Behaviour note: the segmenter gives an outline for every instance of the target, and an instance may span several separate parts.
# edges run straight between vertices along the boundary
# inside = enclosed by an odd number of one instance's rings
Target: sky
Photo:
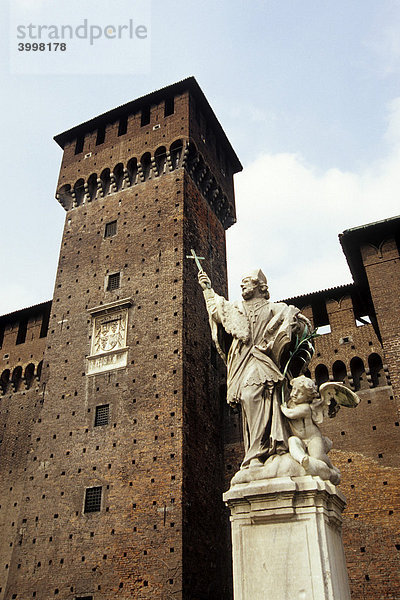
[[[235,178],[237,223],[227,231],[230,297],[240,297],[240,277],[250,268],[260,267],[267,274],[272,299],[281,299],[350,282],[351,277],[337,238],[342,230],[399,214],[400,166],[400,0],[251,0],[227,0],[195,2],[191,0],[84,0],[3,0],[0,7],[0,97],[2,182],[0,232],[0,315],[52,298],[65,212],[54,198],[62,152],[53,136],[116,106],[193,74],[207,97],[244,167]],[[130,22],[148,27],[146,40],[129,39],[68,40],[65,53],[17,51],[17,43],[30,41],[17,39],[17,25],[32,23],[84,23],[103,26]]]

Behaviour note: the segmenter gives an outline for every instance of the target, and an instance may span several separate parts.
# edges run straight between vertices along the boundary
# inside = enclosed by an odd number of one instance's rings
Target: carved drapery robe
[[[227,400],[229,404],[240,403],[242,408],[245,454],[242,467],[247,467],[252,459],[257,458],[264,462],[270,455],[287,451],[287,442],[289,434],[287,423],[280,410],[280,396],[283,379],[281,360],[283,351],[291,344],[293,332],[300,334],[309,323],[296,307],[280,303],[274,303],[262,298],[256,298],[238,303],[231,303],[211,290],[205,290],[204,294],[209,315],[212,336],[218,350],[227,363]],[[218,329],[220,325],[233,339],[226,359],[218,343]]]

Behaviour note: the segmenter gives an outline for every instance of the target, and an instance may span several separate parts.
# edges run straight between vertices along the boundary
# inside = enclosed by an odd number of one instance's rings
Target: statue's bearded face
[[[258,280],[256,280],[250,277],[246,277],[242,280],[241,284],[242,294],[243,299],[247,300],[253,298],[257,293],[258,287],[259,289],[259,284]]]

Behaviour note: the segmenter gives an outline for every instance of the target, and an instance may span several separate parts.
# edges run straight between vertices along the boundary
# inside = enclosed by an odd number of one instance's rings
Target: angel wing
[[[341,406],[348,408],[355,408],[360,403],[360,399],[358,395],[341,383],[337,382],[328,382],[321,384],[319,391],[324,407],[324,413],[327,414],[331,418],[335,417]]]

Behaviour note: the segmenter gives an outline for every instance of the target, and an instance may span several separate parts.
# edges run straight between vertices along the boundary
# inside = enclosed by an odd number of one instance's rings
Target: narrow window
[[[105,230],[104,237],[107,238],[116,235],[117,231],[117,220],[113,220],[115,221],[110,222],[105,225]]]
[[[164,117],[166,117],[172,114],[174,114],[174,97],[170,97],[165,100],[164,113]]]
[[[102,487],[100,486],[98,487],[86,488],[85,499],[84,513],[96,512],[100,511],[101,507]]]
[[[43,312],[42,316],[42,320],[40,332],[40,338],[46,337],[47,335],[49,323],[51,305]]]
[[[141,125],[142,127],[150,123],[150,106],[149,106],[142,108],[141,117]]]
[[[19,327],[16,341],[16,345],[24,343],[26,339],[27,329],[27,318],[23,319],[19,322]]]
[[[84,141],[84,136],[81,136],[77,138],[76,142],[75,151],[75,155],[80,153],[83,151]]]
[[[107,290],[110,291],[117,289],[120,287],[120,273],[116,273],[109,275],[108,280]]]
[[[118,136],[121,136],[127,133],[127,125],[128,117],[126,116],[124,117],[122,117],[119,122],[118,132]]]
[[[96,145],[100,145],[104,143],[105,139],[105,125],[98,127],[97,133],[96,144]]]
[[[107,405],[102,405],[96,406],[95,421],[94,426],[101,426],[109,424],[109,404],[105,404]]]
[[[83,597],[75,597],[75,600],[93,600],[93,596],[85,596]]]

